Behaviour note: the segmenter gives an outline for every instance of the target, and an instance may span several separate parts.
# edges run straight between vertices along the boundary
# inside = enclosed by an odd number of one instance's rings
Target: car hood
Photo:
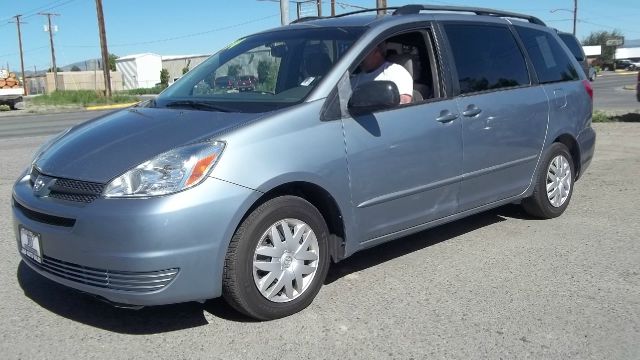
[[[208,139],[237,126],[262,117],[265,113],[229,113],[159,108],[134,108],[113,113],[81,124],[71,129],[68,133],[48,147],[37,159],[36,165],[42,173],[52,176],[101,183],[105,183],[134,167],[162,153],[180,146]]]

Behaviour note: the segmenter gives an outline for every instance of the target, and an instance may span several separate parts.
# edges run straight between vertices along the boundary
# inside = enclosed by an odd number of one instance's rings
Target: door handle
[[[461,113],[466,117],[473,117],[480,114],[482,111],[481,109],[474,105],[469,105],[465,111]]]
[[[436,121],[443,123],[448,123],[458,118],[459,115],[451,112],[447,110],[443,110],[442,112],[441,110],[440,116],[436,118]]]

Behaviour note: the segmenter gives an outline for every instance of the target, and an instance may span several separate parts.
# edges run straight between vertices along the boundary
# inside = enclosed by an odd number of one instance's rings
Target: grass
[[[148,88],[139,88],[127,90],[125,90],[118,92],[119,94],[130,95],[149,95],[158,94],[163,91],[166,87],[167,86],[154,86],[156,87]]]
[[[621,122],[640,122],[640,113],[629,113],[621,115],[609,114],[602,111],[597,110],[593,112],[592,123]]]
[[[124,94],[115,94],[109,99],[105,97],[102,93],[90,90],[78,90],[76,91],[55,91],[50,94],[38,96],[32,99],[31,102],[36,105],[80,105],[84,106],[93,105],[99,105],[125,103],[130,103],[138,101],[138,97]]]

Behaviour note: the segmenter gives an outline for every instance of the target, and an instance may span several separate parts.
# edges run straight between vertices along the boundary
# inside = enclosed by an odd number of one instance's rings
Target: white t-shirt
[[[359,73],[355,78],[355,82],[354,87],[371,81],[391,81],[395,83],[398,88],[400,95],[404,95],[413,96],[413,79],[411,75],[403,66],[390,62],[386,62],[377,69],[368,73]]]

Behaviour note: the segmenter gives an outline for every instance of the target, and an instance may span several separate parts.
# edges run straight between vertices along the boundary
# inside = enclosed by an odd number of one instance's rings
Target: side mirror
[[[391,81],[371,81],[358,86],[353,92],[348,104],[349,112],[353,115],[360,115],[374,112],[394,107],[400,104],[400,96],[399,91],[395,83]]]

